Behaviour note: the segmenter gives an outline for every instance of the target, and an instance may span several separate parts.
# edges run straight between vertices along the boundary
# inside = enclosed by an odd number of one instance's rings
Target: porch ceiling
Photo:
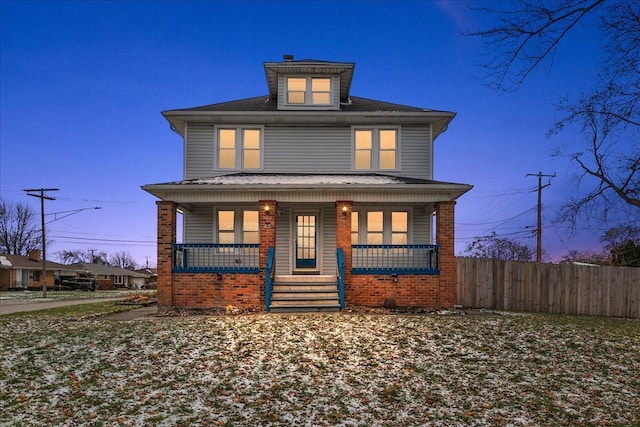
[[[371,174],[364,175],[254,174],[241,173],[215,177],[146,185],[141,188],[163,200],[170,200],[181,204],[202,203],[238,203],[255,202],[259,200],[276,200],[282,202],[315,202],[332,203],[338,200],[350,200],[356,203],[430,203],[455,200],[471,189],[472,185]]]

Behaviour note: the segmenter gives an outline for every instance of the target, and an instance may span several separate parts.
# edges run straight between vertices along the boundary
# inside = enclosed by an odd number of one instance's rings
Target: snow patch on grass
[[[341,426],[486,425],[637,425],[640,421],[640,321],[537,315],[487,317],[338,314],[259,315],[167,318],[122,322],[87,320],[72,322],[63,317],[7,318],[0,341],[0,425],[160,425],[262,425]]]

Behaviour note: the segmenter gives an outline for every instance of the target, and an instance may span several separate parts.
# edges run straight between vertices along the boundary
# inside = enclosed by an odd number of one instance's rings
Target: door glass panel
[[[295,268],[316,268],[316,215],[296,215],[296,257]]]

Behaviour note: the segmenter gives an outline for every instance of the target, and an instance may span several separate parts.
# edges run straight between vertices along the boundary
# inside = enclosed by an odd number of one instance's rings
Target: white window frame
[[[124,276],[122,275],[114,275],[113,283],[116,285],[119,285],[124,284]]]
[[[245,244],[244,239],[245,232],[244,227],[244,211],[253,211],[258,212],[258,222],[257,226],[258,238],[258,244],[260,238],[259,215],[259,209],[251,207],[241,207],[243,208],[234,207],[226,208],[222,207],[214,210],[214,231],[215,235],[214,238],[216,243],[220,243],[219,234],[219,216],[218,212],[223,211],[234,211],[234,228],[233,230],[234,240],[233,244]],[[247,230],[254,233],[257,230]]]
[[[238,170],[256,171],[263,170],[264,146],[264,126],[244,126],[240,127],[230,126],[215,126],[215,169],[229,171]],[[222,167],[220,163],[220,130],[231,130],[235,131],[235,164],[233,168]],[[244,144],[244,132],[248,130],[254,130],[259,131],[259,167],[255,168],[249,168],[244,166],[244,153],[245,149]]]
[[[353,126],[351,139],[352,141],[352,157],[351,166],[353,171],[375,171],[379,172],[392,171],[397,171],[401,170],[400,164],[401,152],[401,127],[397,126],[379,126],[375,127],[365,126]],[[380,168],[380,154],[381,150],[380,141],[380,131],[386,131],[388,130],[395,131],[396,135],[395,160],[395,168]],[[371,167],[367,169],[365,168],[356,168],[356,135],[358,131],[372,131],[371,160]]]
[[[315,76],[293,75],[289,75],[285,77],[285,99],[284,104],[288,106],[302,106],[325,107],[334,105],[333,98],[333,76]],[[329,102],[327,103],[313,103],[313,95],[314,93],[312,87],[314,79],[324,79],[329,80],[329,92],[328,90]],[[293,103],[289,102],[289,79],[305,79],[306,81],[304,93],[304,103]],[[316,93],[327,93],[326,91],[319,91]]]
[[[362,244],[366,245],[368,237],[367,214],[369,212],[383,212],[383,240],[382,244],[387,245],[392,244],[392,238],[393,234],[392,225],[392,212],[407,212],[407,245],[412,244],[413,238],[412,228],[413,215],[412,208],[406,207],[380,207],[370,206],[368,207],[364,207],[354,208],[353,211],[358,213],[359,220],[357,233],[358,237],[358,241],[357,244]],[[352,230],[352,235],[357,232]]]

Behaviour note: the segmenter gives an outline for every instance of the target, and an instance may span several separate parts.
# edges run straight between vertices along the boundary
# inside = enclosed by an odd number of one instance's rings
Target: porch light
[[[270,207],[269,205],[265,205],[264,210],[266,214],[270,214]]]
[[[342,213],[343,215],[347,215],[348,209],[349,208],[345,205],[343,205],[342,209]]]

